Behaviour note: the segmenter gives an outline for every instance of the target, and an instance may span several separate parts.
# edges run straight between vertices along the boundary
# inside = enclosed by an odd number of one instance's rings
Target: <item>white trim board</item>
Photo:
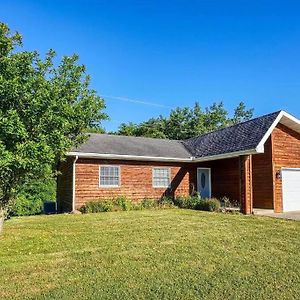
[[[66,156],[77,156],[80,158],[102,159],[121,160],[133,160],[142,161],[175,162],[182,162],[195,163],[199,162],[215,160],[229,158],[233,157],[237,157],[241,155],[248,155],[255,154],[258,152],[254,149],[250,149],[252,150],[240,151],[211,156],[197,158],[193,157],[187,158],[186,159],[182,158],[162,157],[140,156],[127,155],[111,154],[86,153],[76,152],[68,152]]]
[[[171,161],[180,162],[190,162],[194,159],[192,157],[188,158],[183,158],[163,157],[143,156],[131,155],[111,154],[90,153],[74,152],[69,152],[68,151],[67,156],[77,156],[80,158],[91,158],[100,159],[98,158],[105,159],[110,159],[115,160],[113,159],[120,160],[136,160],[141,161],[139,160],[148,161],[168,161],[173,162]]]
[[[257,153],[263,153],[264,151],[264,145],[267,140],[270,136],[277,125],[280,123],[297,132],[300,133],[300,120],[296,118],[290,114],[284,111],[281,111],[275,120],[261,140],[256,148]]]

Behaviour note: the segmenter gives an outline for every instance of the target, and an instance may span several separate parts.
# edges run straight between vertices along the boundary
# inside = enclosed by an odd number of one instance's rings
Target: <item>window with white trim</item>
[[[170,177],[170,168],[153,168],[153,187],[158,187],[156,188],[162,187],[160,188],[165,188],[169,187],[171,178]]]
[[[100,166],[99,171],[99,186],[102,187],[116,187],[120,186],[120,167],[118,166]]]

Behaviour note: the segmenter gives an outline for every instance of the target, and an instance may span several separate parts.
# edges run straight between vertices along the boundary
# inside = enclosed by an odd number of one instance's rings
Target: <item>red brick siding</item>
[[[57,181],[57,208],[59,212],[67,212],[72,211],[73,179],[73,164],[74,158],[68,157],[65,161],[61,162],[59,166],[59,171],[62,173],[58,176]]]
[[[276,172],[282,170],[280,169],[284,167],[291,168],[300,168],[300,134],[297,133],[283,125],[279,124],[274,130],[272,134],[273,144],[273,154],[274,170],[275,192],[274,190],[275,195],[274,208],[275,212],[281,212],[283,208],[282,197],[282,180],[275,178]]]
[[[254,208],[258,208],[273,209],[273,184],[272,151],[272,142],[270,137],[265,144],[265,151],[263,154],[259,154],[253,155],[252,161],[253,165],[253,204]]]
[[[135,201],[139,201],[146,198],[158,199],[165,194],[173,196],[180,195],[188,195],[190,188],[190,168],[187,164],[177,163],[142,162],[128,161],[79,159],[76,164],[76,208],[78,209],[88,201],[111,198],[121,195],[123,195]],[[121,186],[116,188],[107,188],[99,187],[99,165],[116,165],[120,166],[121,176]],[[170,167],[171,171],[172,189],[168,190],[164,188],[152,188],[152,167]]]

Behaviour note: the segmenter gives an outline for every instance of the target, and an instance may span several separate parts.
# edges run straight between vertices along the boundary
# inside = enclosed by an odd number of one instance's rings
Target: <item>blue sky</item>
[[[0,9],[0,20],[6,22],[13,30],[17,30],[23,34],[25,48],[30,50],[35,49],[44,54],[49,48],[55,49],[60,57],[64,55],[79,54],[81,62],[85,64],[92,79],[92,86],[101,95],[105,95],[108,113],[112,120],[104,123],[107,130],[114,130],[122,122],[139,122],[160,114],[167,115],[172,107],[181,106],[190,106],[198,100],[203,108],[215,101],[223,101],[227,109],[231,111],[241,100],[255,109],[255,116],[281,109],[285,109],[300,118],[300,4],[295,1],[175,1],[129,1],[66,1],[1,0]],[[138,100],[131,103],[126,99]],[[138,101],[152,104],[139,103]]]

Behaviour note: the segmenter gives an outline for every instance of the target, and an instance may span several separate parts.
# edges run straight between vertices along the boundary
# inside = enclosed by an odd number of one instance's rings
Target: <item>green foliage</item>
[[[17,216],[30,215],[39,214],[43,212],[43,203],[46,201],[55,201],[56,195],[56,183],[54,178],[49,178],[51,179],[45,178],[47,179],[33,179],[28,181],[20,187],[18,194],[16,195],[15,204],[11,206],[10,215]]]
[[[219,211],[220,209],[220,202],[219,200],[215,198],[210,198],[212,199],[200,199],[196,204],[194,208],[194,209],[199,210],[208,211],[212,212],[215,211]]]
[[[158,206],[158,202],[157,200],[149,199],[146,198],[142,200],[140,205],[141,207],[141,209],[149,209],[154,208]]]
[[[86,137],[84,133],[85,128],[99,127],[99,122],[107,117],[102,111],[105,106],[103,100],[97,96],[95,91],[90,88],[90,78],[86,74],[85,67],[79,64],[77,55],[63,57],[59,64],[54,63],[56,56],[54,50],[49,51],[43,60],[36,51],[16,51],[22,49],[22,39],[19,33],[12,34],[7,25],[0,23],[0,158],[0,209],[6,209],[9,204],[24,183],[32,178],[44,177],[47,169],[51,168],[51,176],[55,173],[58,162],[70,148],[83,142]]]
[[[236,108],[234,112],[234,117],[233,115],[232,122],[233,124],[237,124],[244,121],[251,119],[253,115],[254,109],[250,109],[248,110],[247,111],[246,106],[242,101]]]
[[[139,136],[158,138],[165,138],[178,140],[185,139],[216,130],[251,119],[253,115],[253,109],[247,109],[244,103],[242,102],[235,108],[233,117],[230,117],[222,102],[214,104],[202,110],[198,102],[197,101],[193,107],[178,107],[172,110],[167,117],[160,116],[156,118],[152,118],[147,121],[137,124],[131,122],[127,124],[123,122],[116,133],[120,135]]]
[[[112,211],[114,206],[112,201],[92,201],[87,203],[79,209],[83,213],[90,213],[107,212]]]
[[[201,199],[199,196],[179,196],[174,199],[174,204],[180,208],[193,209],[195,209],[196,206]]]
[[[120,196],[112,200],[113,205],[115,208],[115,210],[119,210],[128,211],[132,209],[134,205],[133,202],[128,199],[124,196]]]
[[[115,198],[109,199],[90,201],[80,208],[81,213],[95,213],[99,212],[118,211],[142,210],[146,209],[165,208],[170,208],[174,206],[172,198],[168,197],[163,197],[159,200],[151,199],[146,198],[139,202],[135,202],[129,199],[124,196],[120,196]]]
[[[180,196],[176,198],[175,197],[174,204],[180,208],[191,209],[207,211],[218,211],[220,208],[220,202],[219,200],[214,198],[208,199],[203,199],[197,195],[195,196]]]
[[[93,128],[86,128],[84,131],[84,132],[89,133],[94,133],[103,134],[105,133],[105,129],[101,127],[97,127]]]
[[[13,208],[13,210],[9,213],[13,216],[24,216],[40,214],[42,212],[43,208],[43,201],[40,199],[35,199],[31,197],[27,197],[23,195],[21,195],[17,197],[16,202]]]
[[[174,202],[172,197],[167,196],[163,196],[159,201],[160,202],[158,202],[160,206],[165,207],[170,207],[174,205]]]
[[[223,197],[220,202],[222,207],[225,209],[240,208],[240,201],[236,200],[229,199],[228,197]]]

